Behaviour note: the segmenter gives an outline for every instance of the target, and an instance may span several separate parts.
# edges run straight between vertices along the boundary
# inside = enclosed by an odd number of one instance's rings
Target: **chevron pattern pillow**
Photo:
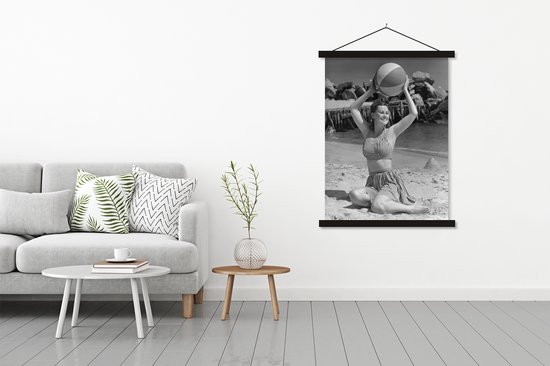
[[[166,234],[178,238],[178,228],[179,212],[181,207],[188,202],[196,186],[196,179],[181,179],[165,178],[154,175],[136,166],[132,169],[136,182],[133,198],[130,204],[129,217],[130,231],[139,232],[145,232]]]
[[[93,174],[78,169],[76,181],[75,194],[69,216],[69,220],[71,231],[86,231],[125,234],[129,232],[128,209],[135,183],[134,177],[131,173],[115,176],[98,177]]]

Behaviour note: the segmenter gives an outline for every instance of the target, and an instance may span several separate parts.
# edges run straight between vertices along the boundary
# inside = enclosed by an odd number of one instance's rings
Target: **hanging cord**
[[[332,51],[336,51],[355,42],[372,35],[383,30],[387,29],[407,38],[408,38],[421,44],[431,48],[437,51],[439,51],[438,49],[432,46],[418,40],[400,32],[391,28],[387,26],[387,22],[386,25],[383,27],[377,30],[359,38],[354,40],[339,47]]]

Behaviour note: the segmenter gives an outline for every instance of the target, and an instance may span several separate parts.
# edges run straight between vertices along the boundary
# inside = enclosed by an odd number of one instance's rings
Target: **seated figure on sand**
[[[411,125],[418,115],[417,109],[408,91],[409,81],[408,77],[402,89],[408,105],[409,113],[398,122],[388,127],[390,120],[390,113],[387,103],[380,99],[373,102],[370,108],[373,124],[369,125],[363,118],[360,111],[362,104],[375,92],[373,82],[369,87],[368,91],[356,100],[350,107],[352,118],[365,138],[363,146],[363,153],[367,160],[369,174],[365,187],[352,190],[349,194],[351,201],[357,206],[370,208],[374,213],[384,214],[407,213],[413,214],[418,213],[426,213],[430,210],[426,207],[414,205],[415,200],[408,192],[402,179],[396,170],[392,170],[392,155],[397,137]]]

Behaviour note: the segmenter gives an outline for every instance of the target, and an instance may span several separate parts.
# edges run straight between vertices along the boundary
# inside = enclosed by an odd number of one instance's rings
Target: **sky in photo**
[[[341,83],[350,81],[358,85],[363,85],[364,81],[367,85],[374,75],[379,66],[389,62],[396,63],[402,66],[411,79],[413,72],[420,71],[429,73],[434,81],[434,87],[441,86],[444,90],[448,90],[448,58],[348,58],[344,59],[332,58],[325,58],[325,74],[328,79],[337,85]]]

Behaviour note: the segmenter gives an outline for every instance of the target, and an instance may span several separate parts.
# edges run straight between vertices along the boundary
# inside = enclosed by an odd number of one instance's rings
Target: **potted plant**
[[[229,167],[229,171],[225,172],[221,177],[226,198],[235,210],[235,214],[242,218],[246,222],[246,226],[248,237],[241,240],[236,244],[234,252],[235,260],[239,266],[244,269],[256,269],[262,267],[267,258],[267,251],[266,247],[262,241],[256,238],[251,238],[252,223],[257,216],[256,207],[260,196],[259,177],[259,173],[251,163],[248,167],[248,177],[244,178],[240,173],[240,169],[235,162],[231,161]]]

